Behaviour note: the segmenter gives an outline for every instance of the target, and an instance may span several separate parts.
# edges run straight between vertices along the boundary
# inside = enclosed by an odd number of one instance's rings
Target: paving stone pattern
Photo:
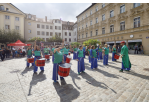
[[[72,64],[70,74],[68,77],[65,77],[65,80],[58,80],[58,83],[53,83],[52,79],[53,65],[51,61],[46,61],[45,70],[44,72],[40,72],[40,70],[38,67],[38,74],[33,74],[33,67],[26,68],[26,58],[11,58],[4,61],[0,61],[0,101],[3,102],[102,102],[100,101],[107,102],[149,102],[149,56],[139,55],[129,55],[132,64],[132,68],[130,72],[125,71],[122,73],[118,73],[121,68],[121,59],[116,62],[112,62],[111,57],[112,54],[109,54],[109,65],[105,66],[103,65],[102,61],[98,61],[98,69],[90,69],[91,65],[88,61],[88,56],[86,56],[85,61],[85,73],[81,73],[81,75],[77,75],[77,61],[72,59],[71,64]]]

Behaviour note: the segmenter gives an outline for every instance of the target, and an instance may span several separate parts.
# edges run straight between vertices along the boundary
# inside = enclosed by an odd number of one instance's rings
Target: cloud
[[[49,19],[60,19],[60,18],[65,21],[77,22],[75,21],[77,21],[76,16],[80,14],[82,12],[88,7],[92,4],[90,3],[13,3],[15,6],[25,13],[29,13],[35,15],[37,16],[35,17],[41,18],[45,18],[46,15],[48,18]]]

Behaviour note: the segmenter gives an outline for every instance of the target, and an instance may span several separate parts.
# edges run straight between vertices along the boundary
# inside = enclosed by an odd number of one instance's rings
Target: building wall
[[[105,7],[102,8],[102,3],[97,3],[92,6],[87,10],[83,13],[81,15],[77,16],[78,30],[78,42],[82,43],[86,40],[91,39],[97,39],[101,42],[105,43],[111,41],[117,41],[126,40],[126,41],[134,39],[142,39],[142,44],[144,48],[145,54],[149,54],[149,43],[147,43],[149,40],[149,38],[145,38],[149,36],[149,4],[147,3],[140,3],[140,6],[139,6],[135,8],[132,6],[135,4],[131,3],[105,3]],[[140,17],[140,27],[134,28],[134,18],[136,17]],[[120,31],[120,22],[121,22],[124,21],[125,23],[125,30]],[[120,12],[120,6],[122,5],[125,4],[125,12],[121,13]],[[114,32],[110,33],[110,25],[114,25]],[[114,16],[110,18],[110,11],[113,10],[114,10]],[[85,36],[86,33],[88,33],[88,37],[86,38],[87,37],[82,38],[82,33]],[[105,34],[102,34],[102,28],[105,27]],[[105,19],[106,20],[102,21],[102,15],[105,14]],[[96,13],[95,9],[97,5],[98,6],[98,10]],[[134,35],[134,37],[130,39],[130,35]],[[85,27],[86,23],[88,23],[88,27],[87,28]],[[90,10],[92,10],[92,15],[88,14],[90,13]],[[98,23],[96,23],[96,16],[98,19]],[[90,21],[93,20],[92,25],[90,25]],[[85,16],[87,12],[88,16],[87,19]],[[98,30],[98,34],[96,36],[96,30]],[[92,36],[90,36],[90,32],[92,31]],[[84,16],[83,20],[82,21],[82,16]],[[82,30],[82,25],[84,25],[83,29]],[[79,40],[79,36],[80,34],[80,38]],[[80,26],[80,31],[79,29]]]
[[[73,26],[73,42],[77,42],[77,23]],[[76,40],[74,40],[75,38]]]

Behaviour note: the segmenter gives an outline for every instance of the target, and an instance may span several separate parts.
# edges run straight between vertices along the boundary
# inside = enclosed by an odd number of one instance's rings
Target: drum
[[[64,64],[60,64],[59,67],[58,74],[63,77],[67,77],[69,74],[71,66],[71,64],[65,63]]]
[[[44,58],[49,59],[50,58],[50,54],[44,56],[46,57]]]
[[[34,63],[34,58],[28,58],[27,61],[29,63]]]
[[[116,54],[115,54],[114,58],[117,59],[119,59],[120,55]]]
[[[35,65],[39,67],[41,67],[45,66],[45,58],[40,58],[42,59],[38,59],[35,61]]]
[[[66,63],[70,63],[71,59],[72,59],[70,55],[67,55],[66,62]]]

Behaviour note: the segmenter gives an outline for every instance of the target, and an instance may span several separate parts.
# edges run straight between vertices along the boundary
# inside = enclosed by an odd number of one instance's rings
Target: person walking
[[[5,51],[6,51],[6,58],[9,58],[9,49],[7,47]]]
[[[134,46],[134,50],[135,48],[134,54],[136,54],[136,51],[138,55],[138,45],[137,44]]]
[[[141,44],[140,48],[141,52],[139,53],[144,54],[143,47]]]

